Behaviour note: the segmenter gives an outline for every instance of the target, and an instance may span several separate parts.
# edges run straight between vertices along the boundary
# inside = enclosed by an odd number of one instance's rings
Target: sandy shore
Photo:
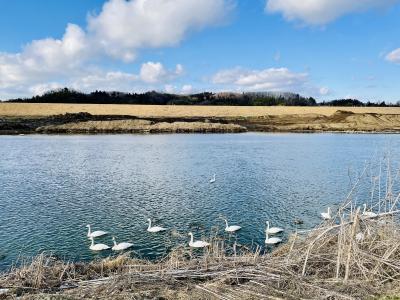
[[[330,107],[240,107],[218,106],[149,106],[127,105],[84,105],[50,104],[19,104],[1,103],[0,108],[0,134],[41,133],[60,133],[67,134],[86,133],[90,134],[95,133],[225,133],[250,131],[255,132],[381,132],[400,133],[400,108],[380,108],[352,107],[348,108]]]

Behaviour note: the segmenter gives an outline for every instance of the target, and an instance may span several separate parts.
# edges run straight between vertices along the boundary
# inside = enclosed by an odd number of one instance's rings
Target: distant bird
[[[166,228],[161,227],[157,226],[152,227],[151,224],[151,220],[150,218],[148,219],[149,225],[147,229],[148,232],[155,233],[159,232],[166,231]]]
[[[210,244],[204,241],[198,240],[200,241],[194,241],[193,234],[194,233],[189,232],[189,234],[187,235],[191,236],[190,243],[189,241],[189,246],[193,248],[204,248],[209,246]]]
[[[94,238],[92,237],[90,237],[91,241],[91,246],[89,248],[90,250],[95,251],[101,251],[110,249],[110,247],[104,244],[94,244]]]
[[[212,178],[211,178],[209,182],[211,183],[215,183],[216,181],[216,174],[214,174]]]
[[[271,227],[270,229],[270,222],[268,221],[266,221],[267,226],[266,231],[267,234],[271,234],[271,235],[280,233],[284,231],[284,229],[277,227]]]
[[[282,242],[282,239],[274,237],[270,238],[269,237],[268,233],[266,233],[266,237],[265,242],[266,245],[274,245]]]
[[[364,203],[363,206],[364,207],[362,215],[366,217],[376,217],[377,215],[377,214],[371,211],[367,211],[367,204]]]
[[[91,232],[91,225],[86,225],[87,228],[88,226],[88,232],[87,236],[90,240],[90,238],[95,238],[103,236],[109,233],[105,232],[106,231],[97,231]]]
[[[225,218],[224,220],[226,224],[225,231],[231,233],[233,233],[241,229],[241,226],[233,225],[229,226],[228,223],[228,222]]]
[[[132,243],[124,242],[117,244],[116,241],[115,237],[112,237],[112,238],[114,245],[112,248],[113,251],[122,251],[130,248],[134,245]]]
[[[329,206],[326,213],[325,212],[321,213],[321,217],[325,220],[329,220],[332,219],[331,212],[331,210]]]

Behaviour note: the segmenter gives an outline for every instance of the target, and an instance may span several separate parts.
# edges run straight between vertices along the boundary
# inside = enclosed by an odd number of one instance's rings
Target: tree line
[[[298,94],[282,95],[260,94],[244,93],[240,94],[230,93],[218,94],[206,92],[188,95],[181,95],[157,92],[153,91],[144,93],[131,93],[113,92],[97,91],[90,93],[84,93],[66,88],[48,91],[42,95],[29,98],[21,98],[8,100],[7,102],[20,103],[57,103],[80,104],[130,104],[153,105],[214,105],[237,106],[355,106],[359,107],[368,106],[378,106],[382,107],[391,106],[400,106],[400,102],[393,104],[388,104],[384,102],[369,102],[365,103],[355,99],[340,99],[318,103],[313,97],[304,97]]]

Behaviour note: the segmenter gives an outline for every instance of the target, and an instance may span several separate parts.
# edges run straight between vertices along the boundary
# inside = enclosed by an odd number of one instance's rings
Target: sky
[[[346,98],[356,98],[366,101],[379,101],[396,102],[400,100],[400,0],[157,0],[0,0],[0,100],[44,94],[48,90],[67,87],[86,92],[97,90],[132,92],[158,91],[183,94],[207,91],[215,92],[224,91],[240,92],[259,91],[293,92],[323,100]]]

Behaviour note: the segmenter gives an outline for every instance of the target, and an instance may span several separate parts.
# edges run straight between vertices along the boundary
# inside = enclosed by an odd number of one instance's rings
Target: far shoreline
[[[232,133],[255,132],[286,133],[339,133],[350,134],[381,133],[400,134],[400,107],[305,107],[283,106],[215,106],[139,105],[91,104],[43,104],[21,103],[0,103],[0,135],[37,134],[149,134],[172,133]]]

